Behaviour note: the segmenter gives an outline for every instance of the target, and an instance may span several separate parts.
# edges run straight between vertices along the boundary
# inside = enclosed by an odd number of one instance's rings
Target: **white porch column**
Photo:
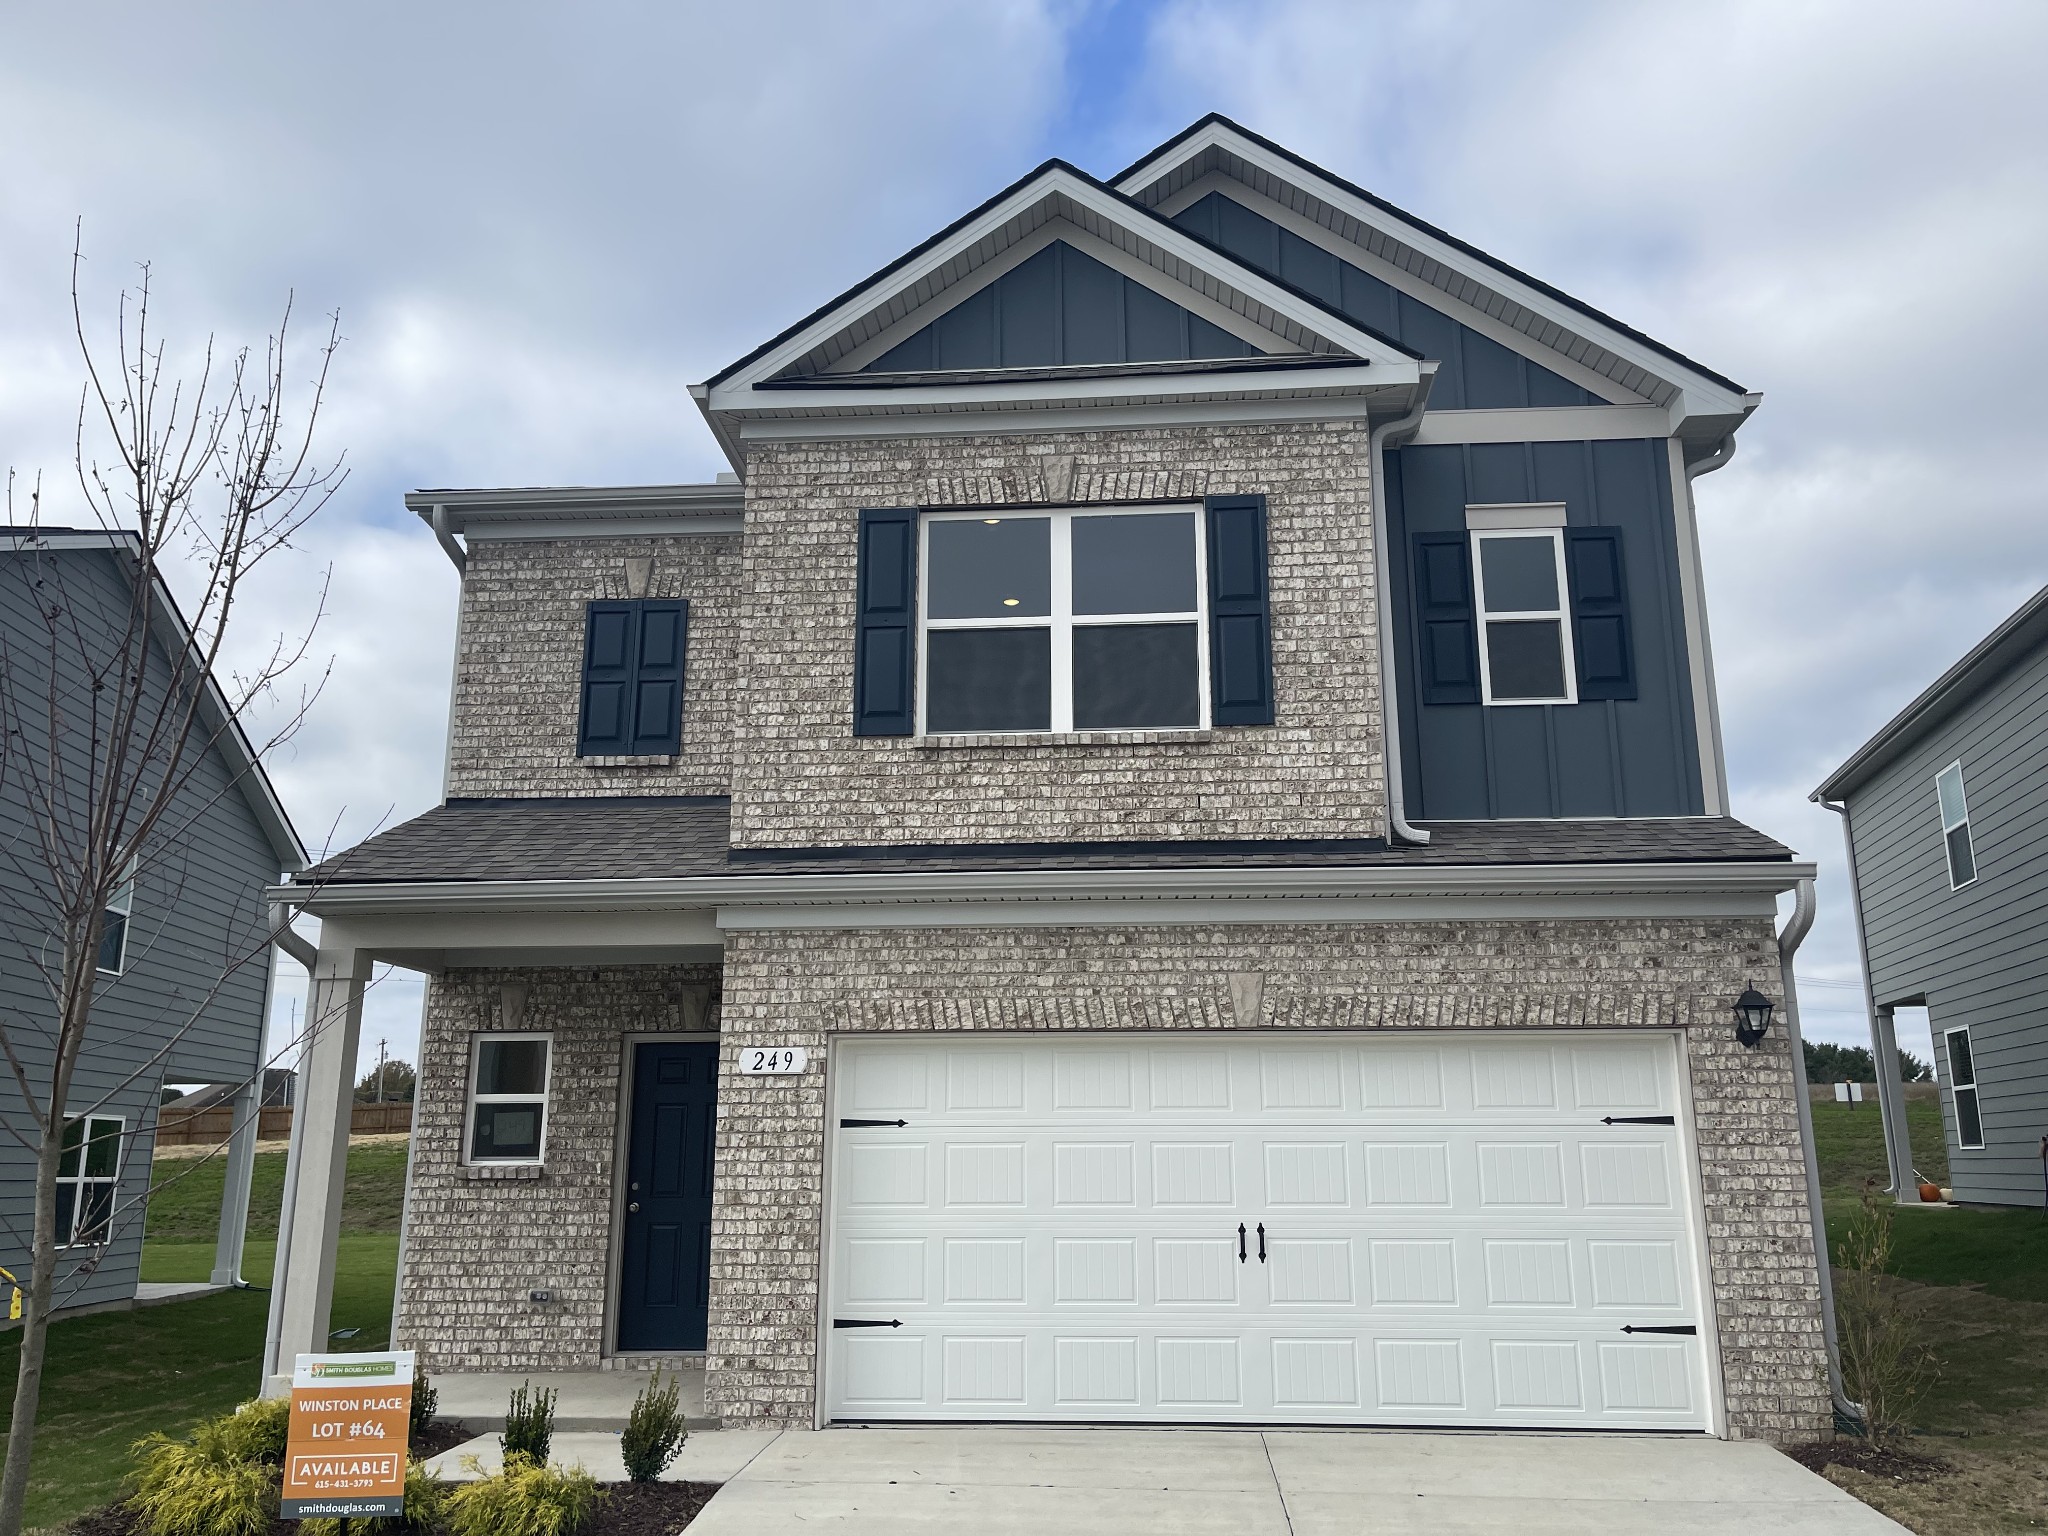
[[[1914,1175],[1904,1093],[1897,1047],[1893,1006],[1883,1005],[1873,1011],[1873,1036],[1876,1083],[1889,1168],[1891,1191],[1899,1202],[1918,1201],[1917,1180]]]
[[[329,921],[324,926],[307,1002],[308,1036],[297,1087],[292,1150],[288,1166],[273,1291],[274,1335],[265,1357],[266,1391],[277,1391],[280,1376],[288,1383],[295,1355],[326,1350],[364,991],[371,972],[370,957],[339,924]]]
[[[233,1100],[234,1128],[227,1152],[215,1258],[210,1280],[213,1285],[238,1285],[243,1283],[241,1273],[263,1085],[263,1067],[259,1064],[254,1078]]]

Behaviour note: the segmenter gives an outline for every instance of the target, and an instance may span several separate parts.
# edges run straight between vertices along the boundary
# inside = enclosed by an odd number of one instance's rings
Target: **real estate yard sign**
[[[413,1351],[387,1351],[367,1354],[297,1355],[292,1387],[288,1442],[280,1513],[284,1519],[402,1515],[414,1363]]]

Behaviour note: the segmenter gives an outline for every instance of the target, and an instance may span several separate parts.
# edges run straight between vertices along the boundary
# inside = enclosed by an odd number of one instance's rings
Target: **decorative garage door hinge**
[[[839,1122],[840,1128],[863,1128],[886,1127],[907,1128],[907,1121],[900,1119],[892,1120],[849,1118],[842,1118]]]
[[[888,1327],[897,1329],[903,1324],[898,1320],[834,1319],[831,1326],[835,1329],[870,1328]]]
[[[1626,1334],[1656,1334],[1696,1336],[1698,1331],[1696,1325],[1660,1325],[1642,1326],[1626,1325],[1620,1330]]]
[[[1670,1115],[1619,1117],[1611,1116],[1602,1118],[1601,1123],[1605,1125],[1654,1125],[1671,1126],[1675,1125],[1675,1117]]]

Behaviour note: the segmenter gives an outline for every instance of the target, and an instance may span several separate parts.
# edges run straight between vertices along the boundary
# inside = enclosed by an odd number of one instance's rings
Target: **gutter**
[[[1372,429],[1369,438],[1369,482],[1375,562],[1377,644],[1382,697],[1383,759],[1390,841],[1426,846],[1431,834],[1407,822],[1401,780],[1401,754],[1390,573],[1389,520],[1383,470],[1386,446],[1394,436],[1411,437],[1421,424],[1435,376],[1435,364],[1425,364],[1414,405],[1405,415]]]
[[[429,520],[437,539],[455,567],[459,576],[465,575],[467,559],[465,551],[455,538],[450,526],[448,506],[436,503],[432,508]]]
[[[1836,1311],[1804,1053],[1794,972],[1794,956],[1812,926],[1816,906],[1814,880],[1810,872],[1797,882],[1793,912],[1778,937],[1781,988],[1785,1004],[1787,1035],[1793,1061],[1797,1111],[1802,1145],[1831,1396],[1836,1414],[1860,1426],[1868,1421],[1862,1405],[1847,1399],[1841,1370]]]

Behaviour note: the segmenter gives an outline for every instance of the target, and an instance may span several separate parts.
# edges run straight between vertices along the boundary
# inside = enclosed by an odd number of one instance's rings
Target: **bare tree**
[[[109,914],[140,863],[173,854],[214,802],[241,789],[203,771],[210,756],[237,734],[257,762],[296,732],[318,690],[317,681],[287,698],[281,685],[305,659],[322,602],[313,602],[303,635],[277,639],[229,675],[231,630],[255,569],[292,539],[337,491],[345,475],[340,462],[315,463],[312,440],[340,333],[333,320],[303,383],[289,376],[290,303],[265,347],[217,358],[211,337],[183,376],[152,328],[149,268],[120,297],[110,338],[89,336],[81,297],[82,257],[74,250],[71,291],[74,330],[85,370],[73,449],[77,488],[90,524],[122,535],[113,553],[129,567],[120,590],[67,578],[65,561],[36,555],[40,488],[9,564],[28,585],[34,626],[11,656],[0,642],[0,778],[26,806],[29,831],[1,849],[15,933],[47,988],[49,1007],[35,1016],[0,1015],[0,1047],[16,1096],[0,1126],[35,1149],[34,1217],[17,1379],[0,1493],[0,1536],[20,1533],[51,1313],[58,1296],[57,1182],[67,1123],[95,1106],[74,1102],[74,1078],[89,1035]],[[130,1079],[159,1065],[233,973],[260,960],[270,937],[260,920],[219,955],[220,981],[132,1044]]]

